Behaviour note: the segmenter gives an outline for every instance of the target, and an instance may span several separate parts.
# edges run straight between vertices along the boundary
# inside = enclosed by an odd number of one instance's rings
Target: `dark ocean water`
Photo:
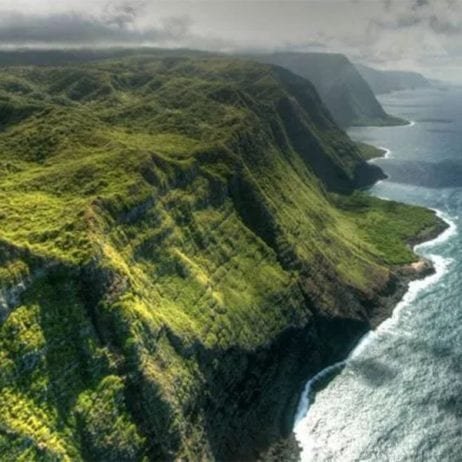
[[[306,396],[302,397],[295,433],[303,446],[303,461],[462,461],[462,86],[393,93],[380,99],[388,112],[413,121],[410,126],[390,128],[366,128],[350,130],[350,137],[389,149],[388,157],[375,161],[391,177],[371,188],[371,194],[385,198],[421,205],[435,209],[451,224],[450,229],[436,240],[418,247],[415,251],[434,260],[438,273],[424,280],[412,283],[410,289],[391,317],[376,330],[365,337],[347,360],[344,368],[323,390],[316,393],[309,406]]]

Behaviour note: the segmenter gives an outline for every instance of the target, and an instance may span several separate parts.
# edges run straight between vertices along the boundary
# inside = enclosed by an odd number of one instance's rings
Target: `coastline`
[[[448,266],[448,262],[438,255],[432,255],[428,258],[422,256],[417,263],[425,262],[425,266],[420,273],[414,273],[415,276],[403,274],[403,278],[406,282],[407,289],[394,306],[389,314],[371,330],[363,336],[345,360],[356,357],[367,345],[371,341],[380,333],[386,331],[391,325],[399,320],[399,315],[406,306],[413,301],[419,292],[423,289],[437,282],[446,272]],[[442,231],[432,233],[428,239],[417,242],[413,247],[413,251],[417,253],[419,248],[430,246],[443,242],[450,238],[456,231],[457,227],[453,222],[443,215],[442,211],[436,210],[434,211],[446,225]]]
[[[403,308],[413,301],[418,293],[424,288],[437,282],[446,272],[448,266],[442,257],[431,254],[430,258],[422,257],[415,263],[420,264],[418,269],[411,270],[405,267],[401,268],[401,273],[397,277],[397,285],[392,294],[383,304],[381,309],[373,315],[371,321],[372,329],[365,333],[352,348],[348,350],[345,359],[333,363],[315,374],[306,384],[299,400],[294,420],[293,431],[293,436],[298,444],[299,449],[298,460],[302,462],[306,462],[310,460],[307,454],[304,455],[304,449],[301,442],[303,437],[303,423],[307,415],[315,394],[327,385],[337,374],[341,372],[349,360],[356,358],[365,348],[381,334],[389,329],[394,323],[399,321],[399,316]],[[413,249],[417,254],[419,248],[433,245],[444,241],[451,237],[456,230],[456,225],[451,221],[439,210],[433,210],[446,226],[430,232],[413,245]],[[412,264],[406,266],[411,268]]]
[[[301,441],[303,437],[303,422],[307,415],[310,405],[314,400],[316,393],[322,390],[335,376],[341,372],[349,360],[355,357],[367,346],[370,341],[375,341],[377,336],[388,330],[392,324],[399,321],[399,315],[403,308],[414,299],[418,292],[428,285],[434,284],[445,274],[447,267],[446,263],[440,261],[438,256],[431,255],[432,259],[419,255],[418,250],[444,241],[453,235],[457,226],[447,218],[441,211],[433,209],[436,214],[440,219],[439,226],[429,228],[408,243],[419,257],[416,262],[393,269],[393,275],[390,279],[390,283],[382,294],[378,294],[370,314],[369,322],[370,328],[354,341],[343,344],[343,353],[339,351],[328,361],[323,363],[326,365],[313,374],[310,379],[306,381],[300,391],[299,398],[294,404],[292,431],[285,439],[280,440],[267,452],[260,455],[259,462],[309,462],[309,457],[303,455],[303,449]]]
[[[374,316],[370,322],[374,327],[363,336],[359,340],[343,361],[339,361],[328,366],[320,371],[311,379],[307,383],[305,389],[311,389],[313,384],[323,377],[337,369],[349,359],[365,340],[368,336],[376,332],[384,324],[393,317],[394,312],[399,309],[402,302],[409,303],[411,300],[405,297],[409,292],[409,286],[414,282],[425,282],[436,276],[441,277],[442,275],[441,271],[442,267],[433,261],[425,257],[421,257],[418,261],[412,264],[404,266],[397,270],[400,288],[406,287],[405,291],[396,288],[393,294],[388,298],[384,304],[384,309],[388,314],[379,322],[373,322]],[[442,212],[435,210],[435,213],[444,221],[445,226],[430,233],[424,237],[413,246],[413,250],[417,251],[419,247],[428,246],[442,242],[452,236],[456,229],[455,224],[443,216]],[[307,404],[305,391],[300,398],[300,405]],[[298,408],[296,415],[301,419],[304,417],[303,412]],[[297,417],[295,420],[294,429],[297,423]],[[417,292],[411,292],[414,297]],[[379,313],[374,314],[377,317]],[[304,413],[306,415],[307,408]]]
[[[391,150],[385,147],[380,146],[380,147],[377,148],[381,150],[385,153],[379,158],[382,158],[387,159],[391,157]]]
[[[384,296],[378,293],[379,301],[372,312],[370,321],[371,329],[367,332],[352,346],[346,346],[345,358],[339,361],[334,362],[321,370],[307,381],[299,399],[294,419],[292,436],[298,444],[298,461],[305,462],[309,460],[301,443],[303,432],[303,423],[308,413],[313,396],[331,381],[337,374],[341,372],[349,360],[359,355],[370,342],[375,340],[378,335],[388,330],[393,323],[398,322],[402,309],[412,302],[421,290],[436,283],[447,271],[448,263],[444,258],[437,255],[430,255],[426,258],[418,253],[419,249],[431,246],[446,241],[456,232],[457,226],[439,210],[432,209],[440,220],[439,225],[426,230],[408,242],[419,259],[414,263],[395,268]],[[382,155],[374,158],[389,158],[391,150],[382,146],[375,148],[382,151]],[[413,126],[416,122],[411,121],[408,125]],[[367,161],[373,163],[373,157]]]
[[[379,303],[375,306],[370,318],[370,322],[372,329],[365,335],[376,330],[383,322],[392,317],[394,312],[399,304],[403,301],[410,289],[411,284],[419,281],[422,282],[438,273],[439,267],[434,260],[435,255],[430,258],[420,255],[418,251],[420,247],[429,246],[442,242],[451,236],[454,231],[455,224],[445,217],[441,211],[432,209],[440,220],[439,226],[431,228],[411,239],[408,243],[412,248],[414,253],[419,257],[416,262],[400,266],[393,268],[393,275],[390,280],[388,290],[383,294],[379,294]]]

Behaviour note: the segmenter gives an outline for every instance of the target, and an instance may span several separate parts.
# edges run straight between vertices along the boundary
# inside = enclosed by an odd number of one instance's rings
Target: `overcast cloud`
[[[248,50],[308,50],[345,52],[352,59],[387,68],[405,68],[422,70],[438,78],[462,78],[462,0],[335,0],[305,1],[281,0],[277,1],[255,0],[169,0],[114,0],[110,2],[94,0],[0,0],[0,43],[3,47],[26,46],[38,46],[42,47],[67,46],[149,45],[171,47],[182,46],[223,51]]]

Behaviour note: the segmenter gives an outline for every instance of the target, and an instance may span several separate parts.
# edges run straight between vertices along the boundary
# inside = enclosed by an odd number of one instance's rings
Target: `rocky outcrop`
[[[20,304],[20,297],[23,292],[31,285],[33,279],[32,277],[28,277],[16,282],[13,286],[1,289],[0,290],[0,322],[4,321],[12,310]]]
[[[22,294],[28,290],[35,282],[46,275],[49,270],[59,263],[51,259],[48,260],[35,256],[27,249],[18,247],[2,240],[0,243],[0,264],[3,271],[2,277],[0,283],[0,325],[5,321],[11,312],[13,310],[20,305]]]

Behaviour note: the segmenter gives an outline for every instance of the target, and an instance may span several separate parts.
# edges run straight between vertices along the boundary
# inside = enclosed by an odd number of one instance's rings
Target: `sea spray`
[[[344,368],[346,361],[341,361],[329,366],[322,370],[306,383],[304,390],[300,398],[295,418],[295,421],[293,431],[297,440],[301,445],[301,452],[300,456],[302,462],[308,462],[310,456],[312,443],[309,438],[304,432],[304,424],[312,399],[313,394],[316,392],[315,387],[322,381],[339,372]]]
[[[381,146],[378,148],[383,151],[384,151],[384,154],[382,158],[387,159],[391,158],[391,155],[392,151],[388,148]]]

